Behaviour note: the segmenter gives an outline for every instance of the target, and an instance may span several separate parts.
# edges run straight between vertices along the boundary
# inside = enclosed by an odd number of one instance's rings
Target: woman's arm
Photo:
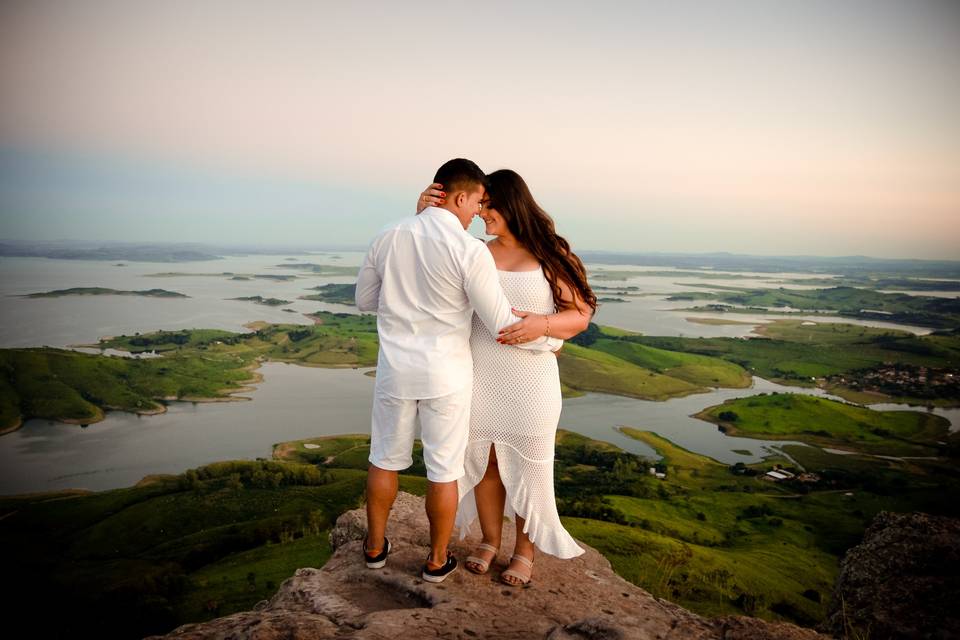
[[[562,278],[559,282],[561,293],[561,300],[575,303],[575,308],[547,315],[534,314],[514,309],[514,314],[519,316],[523,320],[501,329],[498,338],[498,342],[510,344],[515,340],[519,342],[525,342],[545,335],[549,325],[549,336],[566,340],[575,336],[586,329],[592,317],[592,309]]]

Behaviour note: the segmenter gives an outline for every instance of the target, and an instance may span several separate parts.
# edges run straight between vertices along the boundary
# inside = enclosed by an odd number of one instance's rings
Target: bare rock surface
[[[498,640],[618,640],[637,639],[812,640],[827,637],[794,625],[737,616],[708,619],[652,595],[615,574],[609,562],[593,548],[580,543],[587,552],[573,560],[562,560],[537,552],[531,583],[519,588],[500,583],[499,574],[506,566],[514,540],[514,523],[505,522],[502,549],[487,575],[474,575],[464,568],[463,561],[479,540],[473,537],[450,545],[461,563],[459,570],[438,585],[421,580],[420,571],[428,552],[429,536],[423,498],[400,492],[391,514],[387,534],[393,546],[386,567],[378,570],[367,569],[362,560],[361,542],[366,531],[366,516],[362,508],[341,514],[329,537],[336,551],[322,568],[304,567],[282,583],[276,595],[249,610],[203,623],[183,625],[166,635],[149,638],[262,640],[283,639],[298,640],[336,638],[395,640],[435,638],[463,640],[487,639]]]
[[[828,616],[822,628],[840,636],[869,638],[875,640],[890,638],[960,638],[960,613],[957,609],[957,600],[960,595],[960,520],[921,513],[879,512],[865,532],[863,542],[849,550],[843,558]]]

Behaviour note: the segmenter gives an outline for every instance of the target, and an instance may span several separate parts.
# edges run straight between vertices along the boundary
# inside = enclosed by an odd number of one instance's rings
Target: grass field
[[[808,312],[824,311],[854,317],[881,319],[896,322],[946,329],[960,329],[960,299],[929,296],[918,296],[900,293],[884,293],[867,288],[840,286],[811,290],[803,289],[769,288],[757,289],[709,285],[700,285],[707,286],[713,291],[684,292],[681,298],[712,300],[731,305],[758,308],[786,308]],[[737,313],[736,307],[727,310]]]
[[[912,411],[878,411],[838,401],[799,394],[773,393],[729,400],[702,411],[695,416],[721,425],[728,435],[777,439],[796,439],[831,448],[850,449],[866,453],[897,456],[925,456],[936,455],[949,435],[949,421],[937,415]]]
[[[824,490],[798,494],[793,488],[733,474],[728,467],[685,450],[652,433],[624,427],[623,433],[647,443],[662,456],[667,476],[665,480],[646,479],[623,484],[624,491],[604,495],[621,522],[605,522],[579,517],[563,518],[572,535],[601,550],[623,577],[657,594],[704,614],[744,613],[812,624],[823,615],[843,551],[858,541],[865,525],[878,510],[952,509],[939,493],[942,479],[929,472],[918,472],[908,464],[859,457],[857,473],[844,474]],[[813,468],[825,471],[836,461],[848,465],[850,456],[831,455],[810,447],[797,447],[790,450],[803,449],[814,452],[804,460]],[[867,491],[858,483],[880,477]],[[956,495],[957,481],[948,481],[949,493]],[[583,478],[569,477],[564,482],[582,482]]]

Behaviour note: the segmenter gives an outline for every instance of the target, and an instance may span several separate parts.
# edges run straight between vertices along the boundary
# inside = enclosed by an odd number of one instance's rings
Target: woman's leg
[[[523,532],[525,520],[518,515],[515,515],[516,527],[516,542],[514,551],[514,555],[519,555],[524,557],[531,561],[534,559],[534,545],[530,540],[527,534]],[[530,567],[520,561],[512,560],[508,569],[516,571],[524,575],[530,575]],[[519,584],[521,581],[511,575],[506,575],[501,578],[511,584]]]
[[[488,464],[482,479],[474,488],[477,509],[484,543],[499,548],[502,535],[503,516],[506,492],[500,477],[494,445],[491,442]],[[482,558],[493,557],[493,553],[486,550],[482,550],[474,554]],[[469,562],[477,571],[482,568]]]

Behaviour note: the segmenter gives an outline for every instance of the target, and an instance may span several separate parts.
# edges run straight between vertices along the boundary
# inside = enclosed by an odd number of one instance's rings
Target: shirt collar
[[[457,216],[449,210],[434,206],[428,206],[419,214],[420,216],[428,215],[447,222],[444,222],[451,225],[461,232],[466,232]]]

